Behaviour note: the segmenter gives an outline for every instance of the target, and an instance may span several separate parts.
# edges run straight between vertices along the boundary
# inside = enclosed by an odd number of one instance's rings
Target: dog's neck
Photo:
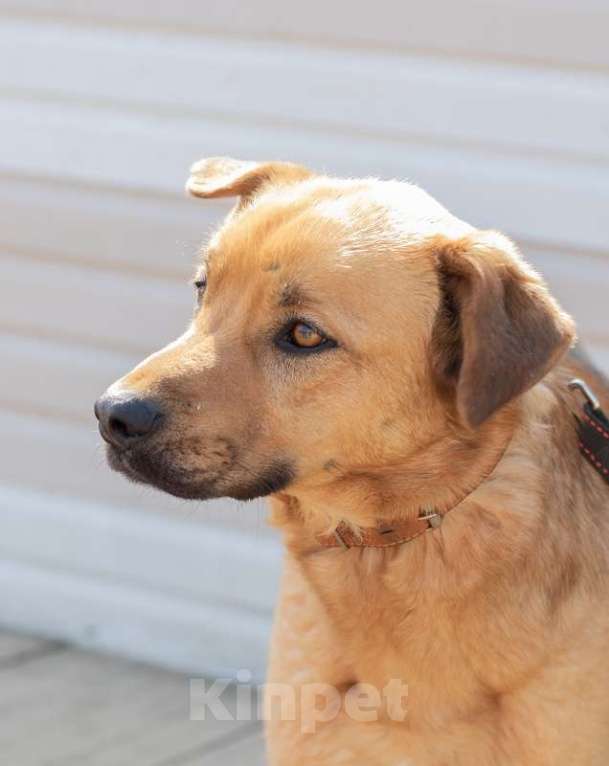
[[[332,467],[334,475],[325,480],[275,497],[273,522],[287,530],[289,541],[302,540],[307,548],[314,537],[346,523],[355,528],[373,528],[382,523],[403,521],[416,518],[424,510],[444,514],[456,507],[488,479],[505,453],[522,417],[522,407],[512,406],[505,409],[476,432],[456,429],[447,423],[439,425],[434,439],[405,458],[387,465],[344,470],[337,466]]]

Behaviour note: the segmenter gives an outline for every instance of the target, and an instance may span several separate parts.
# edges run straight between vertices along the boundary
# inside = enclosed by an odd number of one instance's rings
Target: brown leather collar
[[[444,515],[433,511],[426,515],[421,515],[417,518],[401,520],[393,523],[382,524],[372,528],[362,528],[356,531],[343,522],[340,523],[333,533],[317,536],[317,540],[324,548],[340,547],[346,550],[355,547],[385,548],[400,545],[414,539],[429,530],[440,526]]]
[[[355,547],[385,548],[398,546],[413,540],[425,533],[439,528],[446,514],[457,507],[483,483],[493,472],[502,458],[511,440],[509,438],[491,467],[484,474],[475,487],[471,488],[451,507],[441,511],[432,507],[421,510],[417,517],[378,523],[377,527],[355,528],[342,521],[332,533],[316,535],[317,542],[324,548],[341,548],[345,550]]]

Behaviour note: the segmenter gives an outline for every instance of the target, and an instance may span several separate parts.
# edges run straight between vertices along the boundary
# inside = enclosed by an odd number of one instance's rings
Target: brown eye
[[[276,344],[284,351],[291,354],[307,354],[319,352],[336,347],[337,343],[311,324],[304,321],[293,321],[280,332],[275,340]]]
[[[203,299],[207,284],[207,279],[206,275],[202,274],[196,278],[193,282],[195,288],[196,294],[196,300],[197,308],[201,307]]]
[[[323,344],[326,339],[320,332],[311,326],[302,322],[297,322],[292,328],[289,334],[290,341],[296,346],[302,348],[315,348]]]
[[[193,283],[196,290],[201,293],[205,290],[207,283],[207,279],[205,275],[198,277]]]

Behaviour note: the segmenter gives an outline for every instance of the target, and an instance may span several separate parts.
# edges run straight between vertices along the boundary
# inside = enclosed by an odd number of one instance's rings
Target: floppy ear
[[[270,182],[277,183],[288,183],[307,178],[313,174],[302,166],[285,162],[258,162],[244,161],[223,157],[215,157],[200,160],[189,169],[191,174],[186,185],[187,192],[196,197],[209,198],[239,196],[244,200],[260,189],[264,185]]]
[[[556,364],[575,338],[574,324],[551,296],[541,278],[522,259],[512,242],[498,232],[478,232],[457,241],[442,240],[437,247],[438,264],[442,301],[434,333],[435,365],[443,380],[454,388],[458,413],[467,425],[476,428],[499,408],[534,385]]]

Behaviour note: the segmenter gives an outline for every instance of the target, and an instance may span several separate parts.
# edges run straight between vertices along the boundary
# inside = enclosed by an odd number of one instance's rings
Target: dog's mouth
[[[204,500],[222,497],[229,497],[239,500],[249,500],[270,495],[284,489],[294,478],[293,464],[285,460],[276,460],[258,472],[248,471],[239,466],[225,466],[221,468],[193,469],[186,468],[171,459],[171,449],[120,448],[107,444],[107,457],[110,467],[134,482],[148,485],[179,498]]]
[[[186,499],[209,499],[217,496],[211,482],[197,481],[195,477],[189,472],[178,470],[167,465],[165,461],[159,455],[143,453],[141,450],[121,449],[108,444],[107,449],[107,459],[111,468],[127,477],[132,482],[149,485],[174,496]]]

